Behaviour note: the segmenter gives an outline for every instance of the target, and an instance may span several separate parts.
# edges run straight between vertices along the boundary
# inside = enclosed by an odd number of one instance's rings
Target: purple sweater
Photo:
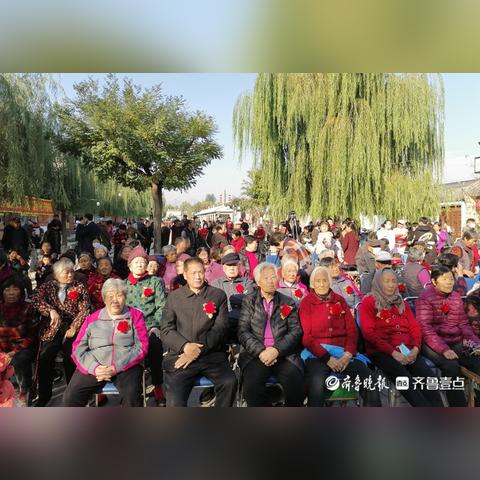
[[[424,291],[416,302],[416,317],[422,328],[423,340],[425,344],[437,353],[441,355],[446,351],[454,344],[461,342],[465,339],[474,341],[476,343],[480,344],[480,339],[476,336],[469,323],[465,313],[462,299],[460,295],[454,291],[447,295],[440,292],[431,284]],[[444,304],[448,305],[448,312],[445,313],[446,308],[442,308]]]

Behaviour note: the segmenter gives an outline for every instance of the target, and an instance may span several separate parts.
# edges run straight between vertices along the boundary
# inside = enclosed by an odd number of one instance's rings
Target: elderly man
[[[239,359],[239,364],[242,371],[243,381],[243,393],[248,406],[269,406],[266,387],[267,379],[273,375],[277,378],[284,391],[286,406],[302,406],[305,395],[305,390],[303,374],[303,365],[299,354],[301,350],[302,332],[298,316],[298,310],[294,300],[276,291],[277,281],[277,274],[275,266],[264,261],[255,268],[255,280],[259,289],[244,298],[240,315],[238,335],[242,348]]]
[[[239,319],[240,309],[244,296],[253,292],[254,284],[249,278],[240,275],[240,258],[238,254],[234,253],[230,253],[222,257],[221,261],[223,268],[224,276],[216,279],[212,282],[212,286],[223,290],[227,296],[229,316],[229,343],[237,343],[238,317]]]
[[[201,376],[207,377],[214,385],[216,397],[215,406],[220,407],[233,406],[238,382],[228,363],[226,352],[226,340],[228,328],[228,310],[226,293],[205,283],[205,266],[201,259],[194,257],[184,261],[184,274],[187,284],[169,294],[161,323],[161,337],[164,347],[169,350],[163,360],[167,406],[186,406],[191,391],[197,378]]]
[[[102,287],[102,297],[105,303],[105,307],[88,316],[82,326],[73,345],[72,356],[77,368],[64,394],[64,406],[85,406],[92,395],[101,391],[106,382],[113,382],[119,391],[122,406],[142,406],[142,381],[143,367],[141,363],[147,354],[149,341],[146,326],[142,312],[134,308],[126,306],[127,287],[121,279],[108,279]]]

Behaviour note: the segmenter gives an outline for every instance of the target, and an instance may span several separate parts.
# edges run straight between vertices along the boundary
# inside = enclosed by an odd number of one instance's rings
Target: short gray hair
[[[255,281],[258,285],[262,272],[266,269],[270,269],[274,271],[277,276],[277,269],[275,265],[269,262],[260,262],[262,263],[258,264],[254,270],[254,277]]]
[[[408,256],[408,260],[411,262],[422,262],[425,256],[425,253],[423,249],[414,246],[409,249]]]
[[[327,267],[322,266],[318,266],[313,269],[313,270],[310,276],[310,288],[314,289],[314,283],[315,277],[319,272],[323,272],[327,275],[330,287],[331,289],[333,284],[330,272]]]
[[[292,255],[284,255],[281,262],[281,267],[284,268],[288,265],[293,264],[297,269],[298,272],[299,268],[298,261],[296,257]]]
[[[52,267],[53,275],[55,279],[58,279],[58,277],[63,271],[68,270],[72,270],[73,272],[74,267],[74,263],[70,260],[67,258],[61,258],[61,259],[54,263]]]
[[[106,295],[108,292],[115,291],[120,291],[126,296],[127,291],[127,287],[125,281],[120,279],[108,278],[103,285],[101,293],[103,301],[104,300],[105,300]]]
[[[163,255],[165,256],[170,253],[172,252],[176,252],[176,247],[173,245],[167,245],[163,247]]]

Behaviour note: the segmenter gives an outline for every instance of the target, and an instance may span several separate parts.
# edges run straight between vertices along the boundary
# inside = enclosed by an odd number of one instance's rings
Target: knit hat
[[[236,265],[240,262],[240,258],[238,254],[234,253],[229,253],[222,257],[221,262],[222,265]]]
[[[131,251],[128,257],[128,262],[126,263],[130,264],[135,258],[139,257],[143,258],[148,261],[148,256],[146,252],[142,246],[140,245],[139,245],[134,248]]]

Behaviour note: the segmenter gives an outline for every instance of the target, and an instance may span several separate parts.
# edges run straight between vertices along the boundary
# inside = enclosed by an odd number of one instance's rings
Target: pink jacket
[[[437,353],[441,355],[446,351],[454,344],[461,342],[465,339],[474,341],[476,343],[480,344],[480,340],[475,334],[469,323],[465,313],[462,299],[460,295],[454,291],[447,295],[441,293],[432,285],[428,286],[417,300],[415,308],[416,312],[416,317],[422,328],[423,340],[425,344]]]
[[[127,370],[133,366],[139,364],[146,356],[148,352],[148,335],[143,315],[141,311],[131,307],[127,307],[127,314],[120,319],[115,320],[110,317],[105,307],[88,316],[82,326],[72,347],[72,357],[78,369],[84,374],[95,375],[96,368],[101,365],[114,367],[117,373]]]

